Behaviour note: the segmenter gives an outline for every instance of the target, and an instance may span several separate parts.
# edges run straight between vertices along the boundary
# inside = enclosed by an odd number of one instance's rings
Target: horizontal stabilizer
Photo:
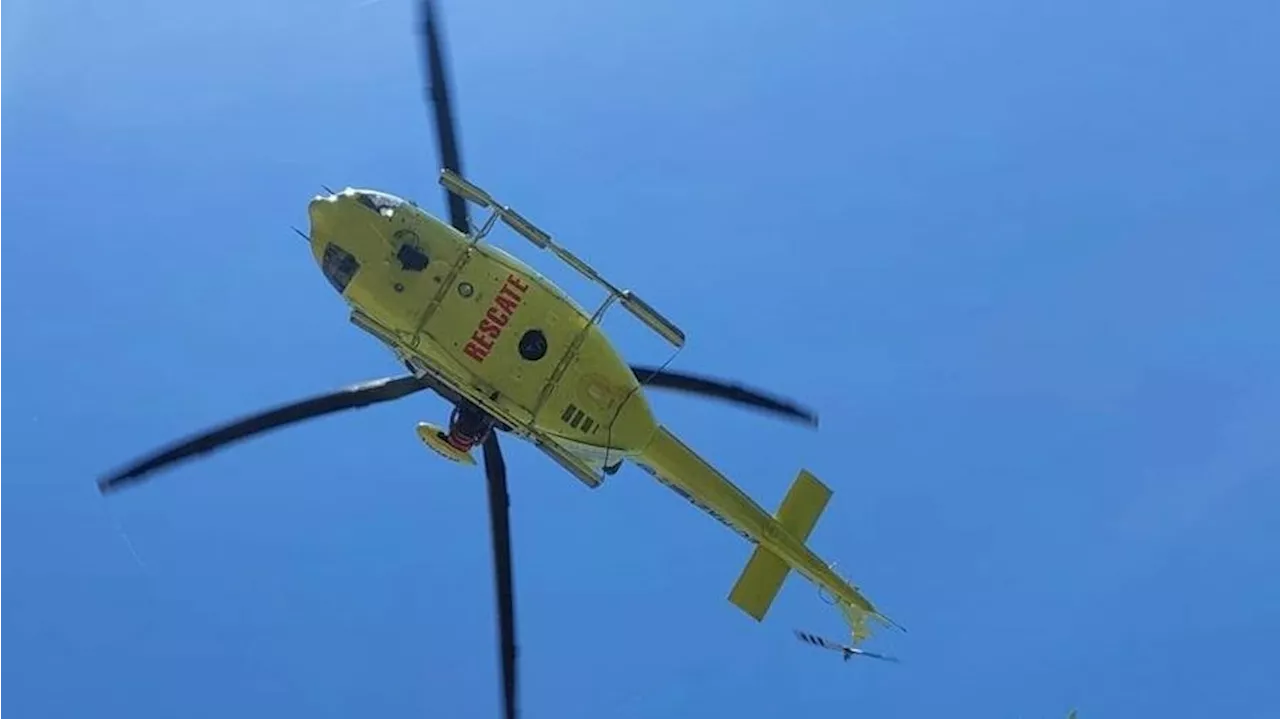
[[[764,547],[757,545],[733,589],[729,597],[731,602],[758,621],[762,620],[776,597],[790,569],[784,560]]]
[[[790,488],[777,513],[777,519],[787,532],[802,542],[807,541],[819,517],[824,510],[832,494],[831,490],[807,470],[801,470],[796,480]]]
[[[761,545],[757,545],[728,598],[733,604],[758,621],[762,620],[778,594],[791,568],[782,558]],[[807,540],[832,494],[831,490],[805,469],[800,471],[774,518],[786,532],[802,542]]]

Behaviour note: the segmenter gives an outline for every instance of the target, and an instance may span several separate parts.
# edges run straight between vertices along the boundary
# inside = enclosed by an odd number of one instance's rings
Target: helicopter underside
[[[391,348],[414,375],[426,381],[437,394],[456,407],[465,406],[484,413],[492,422],[494,431],[508,432],[531,441],[591,489],[600,486],[606,477],[617,473],[626,459],[634,455],[636,451],[609,444],[609,432],[605,432],[606,442],[588,443],[557,435],[536,423],[522,424],[513,417],[503,415],[501,406],[490,397],[474,391],[466,392],[416,352],[402,346],[395,345]],[[417,429],[420,440],[436,453],[452,461],[468,464],[474,463],[468,452],[449,442],[449,435],[457,416],[456,409],[447,429],[421,422]],[[565,418],[566,411],[555,418],[560,422],[573,422],[574,417]]]

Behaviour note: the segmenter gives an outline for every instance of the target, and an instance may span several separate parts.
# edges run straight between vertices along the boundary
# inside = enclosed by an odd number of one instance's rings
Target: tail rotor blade
[[[855,649],[850,653],[893,663],[900,663],[900,660],[894,656],[882,654],[859,649]]]
[[[847,662],[852,656],[863,656],[899,664],[900,660],[893,656],[876,653],[838,643],[811,633],[798,630],[792,630],[796,637],[802,641],[815,646],[842,653],[842,660]]]

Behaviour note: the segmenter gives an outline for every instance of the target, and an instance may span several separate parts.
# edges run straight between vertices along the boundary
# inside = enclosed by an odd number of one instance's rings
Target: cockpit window
[[[333,243],[328,243],[325,248],[322,263],[322,272],[331,285],[341,294],[359,270],[360,264],[353,255]]]

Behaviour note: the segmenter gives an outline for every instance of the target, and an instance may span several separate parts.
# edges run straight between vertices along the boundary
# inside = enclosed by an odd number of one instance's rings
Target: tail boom
[[[652,441],[634,460],[661,482],[756,546],[729,596],[730,601],[758,621],[763,620],[788,574],[794,570],[833,596],[858,643],[867,636],[866,619],[872,617],[886,621],[873,605],[805,544],[831,496],[832,491],[805,469],[800,472],[775,515],[771,515],[664,427],[659,427]]]

